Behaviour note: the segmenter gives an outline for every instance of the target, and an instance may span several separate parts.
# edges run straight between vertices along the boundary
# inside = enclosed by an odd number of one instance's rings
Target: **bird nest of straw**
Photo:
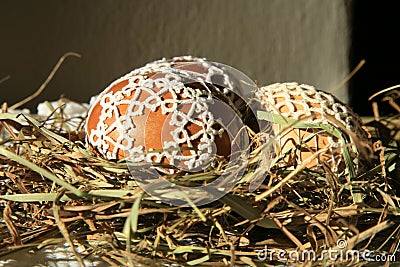
[[[85,147],[84,134],[79,130],[65,130],[69,122],[62,114],[62,108],[56,109],[49,118],[10,112],[4,104],[0,117],[1,138],[0,143],[0,214],[0,256],[25,247],[39,250],[49,245],[66,242],[71,246],[78,261],[83,265],[83,259],[89,255],[96,255],[111,265],[118,266],[136,263],[154,266],[165,264],[217,266],[266,266],[283,264],[300,265],[360,265],[369,259],[356,259],[349,257],[329,258],[325,251],[335,250],[345,256],[347,251],[371,251],[376,255],[396,255],[400,238],[399,195],[396,190],[399,186],[399,152],[400,110],[396,104],[398,92],[395,88],[374,99],[375,117],[366,121],[374,145],[371,149],[368,169],[352,177],[339,175],[322,166],[319,170],[310,170],[302,165],[286,168],[276,163],[268,172],[260,172],[261,143],[257,134],[250,134],[253,153],[249,154],[249,164],[243,177],[228,194],[213,203],[198,207],[191,201],[186,207],[177,207],[166,204],[147,194],[136,184],[125,161],[110,161],[100,157]],[[191,181],[196,184],[207,183],[223,172],[223,166],[215,166],[203,173],[180,173],[164,178],[190,185]],[[380,117],[377,111],[381,105],[390,105],[394,110],[391,116]],[[255,191],[249,190],[249,184],[262,173],[264,181]],[[313,258],[301,257],[303,251],[313,251]],[[276,252],[286,252],[285,257]]]

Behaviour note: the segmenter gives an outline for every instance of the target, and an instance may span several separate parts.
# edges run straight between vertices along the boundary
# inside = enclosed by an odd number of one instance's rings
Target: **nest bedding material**
[[[305,169],[272,168],[261,187],[256,192],[249,192],[248,185],[252,177],[257,174],[257,164],[250,165],[244,179],[227,195],[218,201],[202,207],[194,206],[182,208],[165,205],[147,195],[136,185],[129,172],[125,163],[104,160],[86,149],[79,130],[67,131],[61,127],[62,115],[58,120],[39,121],[28,115],[1,113],[0,119],[3,136],[0,149],[0,159],[2,163],[0,191],[2,219],[0,223],[1,233],[0,253],[4,254],[23,246],[31,246],[37,249],[66,239],[72,247],[80,246],[85,249],[83,253],[76,252],[76,257],[81,259],[88,254],[95,254],[116,265],[127,265],[133,261],[149,265],[148,259],[156,259],[160,262],[176,262],[181,264],[222,266],[236,264],[240,265],[265,266],[284,263],[274,256],[265,260],[258,254],[267,247],[271,250],[301,251],[311,249],[319,256],[325,249],[337,247],[338,240],[347,240],[346,250],[366,249],[387,255],[395,255],[399,241],[399,205],[395,190],[398,185],[398,140],[385,141],[385,147],[378,139],[375,143],[376,159],[371,169],[349,182],[345,177],[337,177],[328,170],[313,171]],[[393,135],[398,132],[399,125],[393,126],[394,119],[386,118],[381,120],[378,128],[370,127],[382,134],[385,121],[389,120],[391,128],[386,129]],[[196,181],[206,182],[222,170],[214,169],[206,173],[196,174]],[[351,191],[353,184],[363,194],[363,203],[354,203]],[[322,257],[320,261],[308,261],[310,265],[329,264],[329,259]],[[181,174],[174,178],[190,181],[190,175]],[[256,162],[260,154],[254,153],[250,162]],[[307,264],[307,259],[290,263],[292,264]],[[341,259],[341,264],[355,264]]]
[[[0,256],[22,248],[42,249],[48,245],[67,241],[79,262],[84,265],[83,258],[89,255],[96,255],[113,266],[140,264],[144,266],[179,265],[236,266],[306,265],[310,266],[331,265],[362,265],[370,259],[352,257],[331,259],[324,253],[328,250],[338,250],[342,253],[371,250],[388,264],[397,257],[400,237],[399,216],[399,132],[400,128],[397,89],[386,90],[381,102],[374,98],[375,117],[366,123],[374,140],[373,154],[368,155],[369,169],[358,174],[351,172],[352,166],[349,160],[346,174],[337,174],[322,165],[317,169],[309,170],[301,164],[284,167],[278,164],[267,172],[262,168],[263,151],[259,136],[250,132],[252,149],[245,175],[229,194],[215,202],[199,207],[192,203],[187,207],[169,206],[148,195],[137,185],[130,172],[126,162],[105,160],[86,148],[84,144],[84,134],[81,130],[85,116],[65,116],[65,106],[57,107],[51,101],[42,106],[43,116],[15,113],[15,109],[35,97],[43,90],[62,62],[70,53],[61,58],[47,80],[34,95],[8,109],[5,104],[0,115],[0,213]],[[219,165],[205,172],[192,174],[180,173],[164,178],[186,185],[207,183],[223,172],[224,166]],[[280,258],[275,251],[282,251],[293,254],[312,251],[316,254],[311,258]],[[378,106],[389,104],[395,111],[389,116],[379,117]],[[260,179],[264,181],[256,191],[248,190],[251,182]],[[337,131],[341,129],[327,129],[318,124],[312,126],[323,131]],[[291,121],[281,120],[282,127],[293,126]],[[69,101],[62,100],[67,106]]]

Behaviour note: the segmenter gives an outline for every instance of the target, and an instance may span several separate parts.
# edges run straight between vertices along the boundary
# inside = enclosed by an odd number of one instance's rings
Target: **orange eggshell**
[[[134,131],[124,134],[125,128],[117,127],[103,136],[104,138],[99,143],[94,136],[100,135],[98,126],[103,124],[103,128],[108,129],[122,117],[127,114],[130,102],[135,94],[135,88],[131,93],[127,93],[128,90],[132,90],[132,85],[129,84],[129,74],[126,79],[122,78],[116,81],[101,94],[94,105],[91,108],[86,123],[87,138],[90,146],[101,155],[109,159],[122,159],[126,157],[127,153],[124,149],[119,148],[119,146],[128,144],[127,140],[121,140],[121,137],[130,138],[135,148],[143,146],[145,152],[149,152],[153,150],[163,150],[163,141],[172,141],[170,133],[177,128],[171,125],[171,117],[169,113],[163,114],[161,108],[157,107],[154,111],[144,107],[142,114],[130,117],[134,125]],[[225,132],[221,136],[217,135],[214,138],[214,145],[216,149],[216,155],[227,157],[230,155],[231,147],[229,135]],[[116,105],[117,109],[111,112],[108,117],[104,115],[107,113],[101,103],[108,102],[107,95],[122,95],[118,101],[125,103]],[[188,123],[185,128],[189,135],[195,135],[201,130],[200,126],[192,123]],[[144,102],[152,95],[142,89],[138,98],[139,102]],[[162,99],[172,99],[172,94],[168,92],[162,95]],[[181,155],[186,156],[190,156],[190,150],[182,150]],[[201,140],[193,140],[192,145],[196,149]],[[155,73],[145,75],[145,77],[140,77],[144,80],[151,78]],[[171,163],[164,156],[160,162],[165,163]],[[155,93],[159,92],[161,88],[153,87],[152,90]],[[182,163],[178,163],[179,167],[184,167]],[[187,147],[187,144],[182,144],[181,147]],[[183,99],[182,94],[177,95]]]

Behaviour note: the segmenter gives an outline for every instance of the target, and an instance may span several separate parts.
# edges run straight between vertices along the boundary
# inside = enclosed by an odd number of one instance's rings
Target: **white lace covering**
[[[346,130],[354,133],[361,140],[367,140],[367,134],[362,127],[361,119],[348,107],[330,94],[316,89],[312,86],[303,84],[301,85],[293,82],[291,83],[277,83],[263,87],[257,94],[267,111],[285,117],[306,122],[318,124],[330,124],[343,129],[344,126]],[[331,157],[329,161],[333,168],[333,171],[337,171],[338,166],[343,161],[343,157],[337,148],[343,147],[341,140],[331,135],[327,135]],[[318,147],[318,141],[316,136],[314,136],[316,147]],[[284,128],[277,124],[278,132]],[[297,130],[300,139],[301,134],[301,130]],[[357,149],[353,146],[354,153],[357,154]]]
[[[177,166],[184,164],[187,169],[191,170],[199,167],[208,165],[215,155],[215,137],[223,135],[223,127],[218,130],[214,127],[218,122],[214,119],[214,115],[209,110],[209,106],[213,101],[212,94],[203,81],[211,82],[215,74],[222,75],[225,84],[229,86],[230,81],[228,76],[224,74],[222,70],[210,65],[202,59],[187,57],[179,57],[168,61],[164,59],[149,64],[133,71],[115,81],[101,93],[90,109],[86,124],[87,142],[103,156],[108,159],[116,159],[121,158],[121,152],[126,157],[135,162],[161,162],[166,158],[170,164]],[[155,112],[160,109],[162,114],[168,115],[167,121],[172,129],[167,137],[163,136],[163,151],[154,152],[152,147],[146,147],[136,142],[138,137],[144,135],[145,126],[140,126],[140,133],[136,124],[140,116],[147,116],[151,112]],[[170,69],[171,65],[181,60],[203,62],[205,73],[196,73],[196,75],[184,69]],[[89,129],[88,125],[93,119],[93,108],[100,106],[102,110],[95,129]],[[188,77],[197,81],[203,82],[204,88],[199,89],[187,86]],[[200,130],[193,134],[188,131],[188,126],[196,124]],[[197,148],[184,154],[178,149],[184,146]],[[121,90],[113,90],[114,86],[126,83]],[[121,114],[120,107],[128,107],[126,113]]]

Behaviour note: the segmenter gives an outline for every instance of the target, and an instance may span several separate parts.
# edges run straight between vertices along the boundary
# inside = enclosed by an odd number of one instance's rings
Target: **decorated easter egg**
[[[168,164],[191,171],[204,169],[217,158],[228,159],[231,154],[233,145],[232,141],[243,125],[236,120],[243,118],[236,114],[235,105],[226,101],[224,92],[234,87],[232,78],[219,67],[202,59],[190,57],[177,57],[170,60],[162,60],[154,62],[133,71],[111,83],[97,98],[91,106],[86,123],[87,142],[92,149],[102,156],[108,159],[126,159],[136,162],[148,162]],[[225,129],[229,123],[230,131]],[[170,169],[168,173],[173,173],[174,169]]]
[[[277,83],[263,87],[260,90],[257,94],[267,112],[275,115],[274,128],[276,136],[275,144],[276,156],[281,158],[278,164],[295,166],[304,163],[308,168],[313,169],[320,168],[324,165],[328,167],[334,172],[341,172],[346,169],[346,164],[344,156],[344,148],[349,154],[351,159],[357,168],[358,163],[359,147],[360,142],[368,143],[368,134],[362,126],[362,122],[358,115],[353,112],[349,107],[327,92],[315,89],[313,86],[293,83]]]

